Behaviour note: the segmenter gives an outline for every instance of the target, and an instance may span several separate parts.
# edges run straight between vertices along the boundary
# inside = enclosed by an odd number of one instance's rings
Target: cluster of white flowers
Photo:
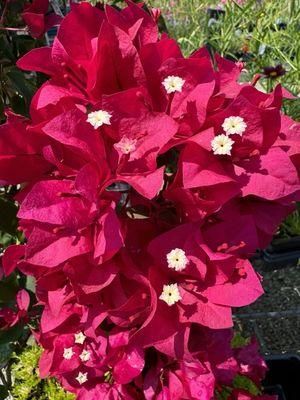
[[[242,136],[246,129],[247,125],[242,117],[236,116],[230,116],[224,120],[222,126],[226,134],[220,134],[216,136],[211,142],[211,146],[214,154],[217,155],[231,155],[232,145],[233,147],[234,141],[228,136],[233,135],[237,135]]]
[[[86,337],[83,332],[79,332],[74,335],[74,340],[75,344],[79,344],[81,345],[85,343]],[[74,355],[75,354],[72,347],[68,348],[64,348],[63,354],[63,358],[66,360],[70,360]],[[87,372],[85,373],[79,372],[78,376],[75,378],[81,386],[83,384],[88,381]],[[90,359],[91,355],[90,351],[84,349],[79,356],[82,362],[88,362]]]

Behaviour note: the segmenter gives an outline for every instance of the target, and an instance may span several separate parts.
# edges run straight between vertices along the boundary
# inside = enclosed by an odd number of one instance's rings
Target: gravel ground
[[[261,344],[261,350],[265,355],[269,355],[291,353],[296,353],[300,355],[300,270],[299,266],[292,266],[281,269],[273,270],[266,270],[263,266],[258,264],[254,267],[263,277],[263,286],[265,290],[265,294],[252,305],[250,306],[235,310],[236,322],[236,327],[246,335],[256,334]]]

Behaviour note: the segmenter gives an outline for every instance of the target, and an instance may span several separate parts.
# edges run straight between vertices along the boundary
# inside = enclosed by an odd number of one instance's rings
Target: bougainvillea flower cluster
[[[253,341],[244,347],[232,348],[232,308],[250,304],[262,294],[261,277],[255,272],[248,259],[257,249],[267,245],[281,220],[293,210],[295,201],[300,199],[300,126],[281,114],[281,102],[286,93],[279,85],[272,93],[262,93],[250,84],[238,82],[242,66],[215,55],[213,59],[204,47],[185,59],[176,42],[164,34],[160,35],[157,26],[158,10],[147,12],[141,6],[128,0],[126,9],[118,10],[109,6],[94,7],[87,3],[73,4],[71,11],[63,20],[52,46],[34,49],[18,61],[18,66],[25,70],[42,72],[50,77],[33,97],[29,119],[7,111],[7,122],[0,127],[0,180],[3,185],[22,185],[15,199],[19,204],[19,225],[26,239],[25,244],[8,247],[3,258],[3,270],[8,276],[15,268],[36,278],[38,304],[44,306],[39,329],[34,333],[38,343],[45,349],[40,361],[40,376],[54,375],[66,389],[76,394],[79,400],[114,399],[178,400],[183,399],[270,399],[259,390],[266,367],[257,352],[257,344]],[[255,394],[239,385],[240,379],[249,379],[258,390]],[[26,304],[19,309],[26,312]]]
[[[61,20],[60,16],[54,13],[48,13],[49,5],[49,0],[33,0],[32,3],[25,4],[24,10],[22,14],[22,18],[28,27],[29,32],[31,36],[38,39],[42,37],[49,29],[55,25],[59,24]]]

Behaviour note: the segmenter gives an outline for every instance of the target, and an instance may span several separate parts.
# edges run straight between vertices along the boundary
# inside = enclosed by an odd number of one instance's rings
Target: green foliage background
[[[248,72],[244,79],[251,80],[254,74],[261,73],[264,67],[282,64],[287,72],[284,76],[278,79],[263,79],[261,84],[264,89],[270,91],[278,81],[297,96],[300,92],[300,43],[299,39],[300,27],[300,0],[245,0],[241,6],[232,0],[228,0],[220,11],[220,1],[206,0],[150,0],[151,5],[162,9],[170,36],[176,38],[183,48],[185,55],[204,45],[226,57],[236,61],[245,61]],[[293,112],[293,117],[300,117],[300,107],[298,103],[298,110]]]
[[[35,345],[26,347],[24,351],[19,355],[13,355],[12,374],[15,381],[11,391],[14,400],[74,400],[74,395],[67,393],[59,386],[55,380],[49,379],[41,380],[38,375],[38,361],[42,351],[38,346]]]

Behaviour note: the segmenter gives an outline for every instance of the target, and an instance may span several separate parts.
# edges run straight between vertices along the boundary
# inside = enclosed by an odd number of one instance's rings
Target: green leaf
[[[18,36],[14,36],[13,39],[15,45],[18,49],[19,55],[21,56],[25,54],[31,50],[36,47],[37,41],[31,37],[27,35],[16,35]]]
[[[36,281],[34,277],[32,276],[27,276],[26,278],[26,282],[25,286],[27,290],[31,291],[33,293],[37,292],[36,291]]]
[[[0,400],[5,400],[8,396],[9,394],[7,389],[4,385],[0,385]]]
[[[15,274],[11,274],[0,281],[0,306],[4,305],[8,305],[10,302],[14,301],[15,297],[16,294],[19,289],[17,279]]]
[[[256,385],[251,379],[246,376],[242,375],[237,375],[234,379],[233,386],[238,389],[241,389],[246,391],[252,395],[257,396],[261,393],[259,389]]]
[[[25,74],[20,70],[16,67],[12,67],[9,71],[6,72],[6,74],[9,78],[11,81],[12,86],[28,101],[30,100],[34,92],[34,88],[30,80],[26,79]]]
[[[13,202],[8,200],[3,197],[0,197],[0,230],[1,230],[12,235],[16,235],[17,221],[16,215],[17,213],[17,206]]]
[[[15,57],[12,51],[11,52],[11,47],[8,42],[7,39],[4,34],[1,34],[0,37],[0,58],[1,64],[9,63],[10,62],[15,63]]]
[[[28,115],[27,112],[26,104],[24,98],[18,95],[15,95],[10,98],[10,103],[11,107],[15,113],[22,115]]]
[[[4,115],[5,108],[4,101],[1,95],[0,97],[0,122],[4,120],[5,118],[5,113]]]
[[[14,342],[18,340],[21,336],[23,332],[23,324],[18,324],[13,327],[7,330],[0,330],[0,345],[1,345]]]
[[[249,344],[250,340],[249,338],[245,338],[238,332],[237,331],[231,341],[231,347],[232,349],[239,348],[243,347]]]
[[[10,245],[15,243],[13,235],[11,235],[0,230],[0,242],[1,246],[5,249],[6,248]]]
[[[8,343],[7,343],[0,346],[0,368],[4,368],[7,364],[11,357],[12,353],[12,349],[10,344]]]
[[[232,388],[226,386],[222,386],[222,387],[221,391],[220,391],[216,389],[215,392],[216,400],[228,400],[230,397],[233,390]]]

